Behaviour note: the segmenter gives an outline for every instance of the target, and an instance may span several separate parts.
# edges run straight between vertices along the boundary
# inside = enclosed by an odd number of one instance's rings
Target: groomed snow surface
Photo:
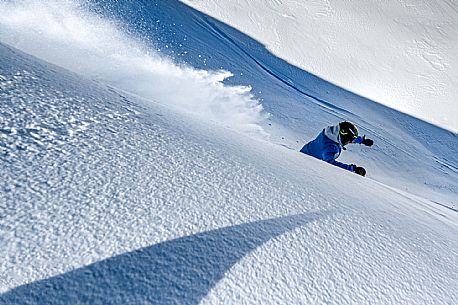
[[[0,1],[0,79],[0,304],[454,304],[458,298],[458,241],[457,186],[458,180],[457,135],[354,94],[279,59],[246,34],[176,1],[128,1],[70,2]],[[327,125],[346,119],[356,122],[361,131],[376,141],[374,147],[351,147],[342,158],[366,167],[369,175],[364,178],[299,153],[296,149]],[[144,41],[137,40],[146,32],[153,33]]]

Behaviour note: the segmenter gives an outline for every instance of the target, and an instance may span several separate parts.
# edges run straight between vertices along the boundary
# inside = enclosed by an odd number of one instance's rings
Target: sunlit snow
[[[207,304],[453,304],[458,298],[458,213],[458,139],[453,124],[436,126],[417,118],[430,113],[416,108],[415,118],[392,107],[388,98],[381,104],[360,95],[355,80],[384,58],[372,54],[383,42],[370,40],[360,54],[361,66],[350,71],[347,85],[327,81],[332,77],[341,78],[348,69],[338,58],[362,47],[354,44],[346,48],[325,49],[324,44],[307,45],[301,58],[296,51],[281,53],[319,32],[328,41],[327,27],[297,29],[299,8],[336,25],[344,12],[342,3],[294,2],[298,10],[286,1],[266,1],[265,8],[256,1],[216,1],[185,1],[203,11],[198,11],[178,1],[76,1],[0,0],[0,247],[0,304]],[[345,119],[355,122],[361,132],[376,141],[373,147],[353,145],[338,160],[364,166],[368,173],[364,178],[299,153],[298,149],[325,127]],[[457,6],[444,0],[429,16],[436,19],[439,11],[455,16]],[[391,17],[405,20],[411,5],[408,10],[377,8]],[[389,80],[406,87],[412,81],[401,72]],[[339,38],[339,42],[357,40],[358,28]],[[456,119],[450,108],[437,106],[433,110]],[[365,84],[381,88],[388,80],[382,77],[376,82],[367,79]],[[437,70],[436,78],[456,78],[456,73]],[[318,72],[311,69],[319,52],[324,55]],[[288,35],[279,30],[291,29],[278,21],[280,15],[286,23],[297,23]],[[277,41],[262,35],[277,29]],[[384,17],[374,20],[379,28],[385,28]],[[414,30],[424,20],[409,19]],[[454,29],[443,28],[444,36],[453,34]],[[366,52],[374,55],[374,61],[367,61]],[[251,26],[263,16],[266,22]],[[405,63],[399,70],[415,68]],[[444,97],[453,93],[444,86]],[[335,68],[336,74],[322,75]],[[298,30],[297,40],[290,38]]]

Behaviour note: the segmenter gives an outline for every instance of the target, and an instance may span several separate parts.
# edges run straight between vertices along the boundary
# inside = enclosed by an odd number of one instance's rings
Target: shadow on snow
[[[0,296],[0,304],[105,304],[198,304],[218,282],[231,267],[252,251],[271,239],[321,217],[318,213],[309,213],[276,218],[222,228],[175,239],[109,258],[64,274],[17,287]]]

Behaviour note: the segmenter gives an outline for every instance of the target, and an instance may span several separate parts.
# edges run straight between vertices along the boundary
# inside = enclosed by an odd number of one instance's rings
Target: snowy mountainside
[[[237,29],[264,44],[268,50],[292,64],[321,77],[332,83],[387,106],[412,115],[454,132],[458,132],[458,109],[456,105],[458,80],[458,62],[454,53],[458,46],[458,3],[452,0],[390,1],[377,1],[351,2],[339,0],[325,1],[313,0],[305,2],[297,1],[257,0],[248,1],[240,0],[183,0],[183,2]]]
[[[233,76],[225,80],[226,84],[250,86],[254,95],[261,101],[263,108],[272,116],[259,124],[270,134],[271,141],[297,150],[326,126],[344,120],[354,121],[362,132],[375,139],[377,145],[369,151],[358,148],[350,148],[343,158],[346,162],[359,164],[367,167],[371,177],[385,184],[428,198],[435,202],[456,209],[458,194],[458,156],[456,149],[458,137],[455,133],[445,130],[364,98],[328,82],[273,55],[259,42],[239,31],[219,21],[176,1],[167,2],[157,1],[117,1],[115,5],[108,1],[96,3],[93,9],[106,16],[115,16],[124,22],[130,30],[145,39],[147,44],[154,46],[160,53],[199,69],[224,69],[232,72]]]
[[[94,78],[143,97],[202,115],[203,119],[220,122],[227,126],[262,137],[270,134],[270,141],[298,150],[325,127],[346,119],[355,122],[362,133],[375,140],[376,145],[371,149],[352,147],[341,157],[344,161],[367,167],[368,176],[378,181],[457,210],[458,186],[458,135],[382,105],[348,91],[293,65],[269,52],[264,45],[243,33],[178,1],[107,1],[70,2],[25,0],[18,2],[14,1],[3,7],[7,17],[1,20],[0,32],[2,40],[24,51],[88,77]],[[175,67],[164,55],[183,67]],[[86,59],[73,61],[74,57]]]
[[[458,270],[454,261],[458,247],[456,240],[457,213],[387,188],[379,184],[265,141],[253,139],[193,116],[180,114],[156,103],[139,99],[102,84],[95,83],[2,45],[0,54],[3,64],[1,70],[3,139],[2,156],[2,244],[0,304],[54,304],[75,303],[108,304],[148,303],[159,304],[186,303],[223,303],[230,301],[245,303],[361,303],[451,303],[457,296],[454,287],[458,279]]]
[[[214,304],[231,302],[241,304],[342,304],[451,304],[458,296],[454,288],[458,282],[458,268],[455,262],[458,253],[456,204],[458,176],[457,135],[344,90],[271,54],[263,45],[239,31],[177,1],[0,1],[0,101],[0,173],[3,177],[0,193],[0,304],[64,304],[68,303],[113,304],[149,303],[158,304]],[[342,158],[365,166],[370,171],[366,179],[301,154],[296,149],[327,125],[345,119],[356,121],[362,132],[375,139],[375,148],[351,147]]]

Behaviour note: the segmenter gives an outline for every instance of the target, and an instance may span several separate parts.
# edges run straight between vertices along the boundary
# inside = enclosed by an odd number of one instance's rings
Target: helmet
[[[340,131],[339,130],[340,140],[343,146],[351,142],[358,137],[358,131],[356,127],[356,126],[349,122],[346,121],[344,122],[339,123]]]

